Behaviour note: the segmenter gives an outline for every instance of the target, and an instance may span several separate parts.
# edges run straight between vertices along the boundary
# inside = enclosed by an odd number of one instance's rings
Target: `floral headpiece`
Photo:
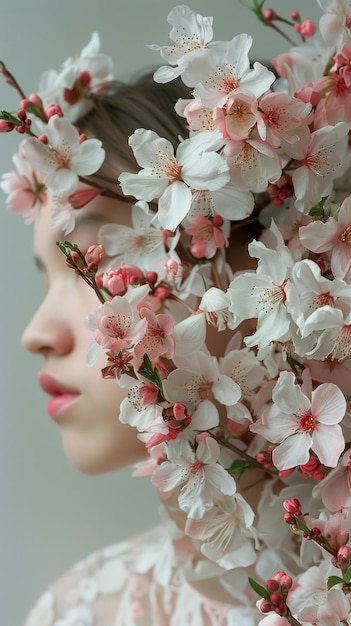
[[[292,11],[288,20],[263,7],[264,0],[254,0],[252,8],[265,25],[280,30],[281,24],[293,29],[302,41],[272,60],[277,76],[259,62],[250,63],[251,36],[241,33],[228,42],[213,42],[212,20],[179,5],[169,15],[171,46],[153,46],[168,64],[155,72],[154,80],[165,83],[179,76],[193,91],[193,98],[176,103],[176,112],[185,118],[190,136],[180,142],[175,154],[170,142],[149,129],[137,129],[128,141],[141,171],[119,175],[122,192],[138,200],[132,210],[133,228],[112,224],[102,227],[99,241],[84,256],[74,242],[59,243],[68,263],[96,291],[101,305],[86,319],[93,336],[87,359],[91,365],[102,348],[108,358],[102,376],[114,378],[129,390],[121,405],[120,420],[136,427],[151,457],[136,467],[134,475],[149,475],[164,498],[175,494],[186,517],[185,532],[213,564],[213,573],[254,565],[259,579],[266,546],[279,550],[279,571],[265,583],[250,579],[251,586],[261,595],[262,626],[312,624],[351,623],[351,545],[349,539],[351,516],[350,396],[351,342],[351,197],[346,195],[350,161],[349,134],[351,123],[351,3],[347,0],[317,0],[323,12],[318,28]],[[105,156],[100,140],[83,137],[74,124],[113,76],[110,61],[99,53],[96,34],[79,58],[67,60],[61,71],[45,74],[39,93],[23,99],[17,114],[1,112],[0,131],[16,130],[26,136],[14,160],[16,171],[3,175],[1,186],[8,195],[8,207],[31,221],[48,190],[56,200],[54,224],[62,224],[65,234],[73,230],[75,210],[104,190],[89,186],[89,176],[99,170]],[[230,231],[259,219],[264,232],[249,244],[249,255],[258,261],[255,270],[232,273],[224,258]],[[206,346],[206,325],[234,331],[223,358],[213,357]],[[265,482],[256,517],[246,498],[242,482],[256,468]],[[297,554],[292,533],[310,540],[309,549]],[[240,324],[255,319],[255,331],[241,339]],[[103,255],[112,256],[111,269],[98,273]],[[15,80],[3,64],[4,78],[18,88]],[[33,121],[39,122],[39,134],[33,134]],[[148,202],[158,203],[154,212]]]

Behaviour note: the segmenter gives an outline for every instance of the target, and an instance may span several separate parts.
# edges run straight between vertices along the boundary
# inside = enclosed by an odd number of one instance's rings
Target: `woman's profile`
[[[60,429],[65,455],[78,470],[88,474],[104,473],[133,464],[135,476],[150,477],[161,498],[162,521],[156,529],[99,551],[79,562],[45,592],[28,616],[27,626],[145,626],[237,624],[271,626],[326,624],[333,611],[344,624],[351,614],[347,595],[350,573],[349,521],[348,390],[351,339],[350,200],[342,187],[349,160],[348,136],[351,118],[348,102],[349,24],[337,11],[348,9],[341,0],[320,19],[320,39],[313,39],[317,26],[293,12],[290,20],[303,42],[274,60],[276,75],[261,62],[250,62],[251,37],[236,33],[229,42],[213,42],[212,18],[201,16],[182,4],[169,13],[171,46],[156,46],[166,65],[128,85],[114,80],[109,58],[100,52],[96,33],[78,58],[69,58],[59,72],[43,75],[39,92],[26,97],[8,68],[2,65],[3,77],[21,93],[20,107],[15,114],[1,111],[1,130],[22,135],[14,170],[1,178],[9,209],[34,224],[34,255],[46,288],[45,297],[22,335],[23,346],[42,360],[37,382],[48,397],[47,412]],[[274,11],[253,5],[260,18],[273,25],[281,19]],[[295,536],[306,540],[301,549]]]

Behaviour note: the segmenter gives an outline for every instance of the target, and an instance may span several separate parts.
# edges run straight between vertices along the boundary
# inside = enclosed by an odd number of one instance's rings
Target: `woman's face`
[[[103,380],[100,369],[105,365],[104,353],[92,368],[86,366],[86,354],[92,335],[84,326],[84,318],[100,304],[92,289],[65,264],[65,258],[56,245],[56,241],[65,239],[62,231],[52,228],[50,222],[50,200],[47,206],[42,208],[34,233],[34,249],[37,262],[47,288],[46,296],[24,332],[22,342],[27,351],[43,356],[43,365],[38,377],[40,386],[49,396],[47,409],[50,416],[60,428],[65,452],[70,462],[82,472],[96,474],[111,471],[139,460],[145,456],[145,446],[137,440],[135,429],[118,421],[119,406],[126,393],[111,379]],[[107,222],[117,222],[129,225],[130,213],[125,203],[105,198],[98,198],[77,212],[75,229],[67,238],[73,243],[77,243],[84,254],[90,245],[97,243],[98,229]]]

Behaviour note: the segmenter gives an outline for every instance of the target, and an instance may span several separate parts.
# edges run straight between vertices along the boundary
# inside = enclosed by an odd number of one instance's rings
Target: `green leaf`
[[[253,590],[261,597],[269,601],[270,600],[270,596],[268,590],[251,578],[249,576],[248,581]]]
[[[310,535],[311,531],[305,523],[305,522],[296,516],[295,517],[295,524],[298,529],[304,532],[309,535]]]
[[[327,587],[328,591],[336,585],[342,583],[340,584],[344,584],[344,579],[338,576],[329,576],[327,580]]]
[[[1,111],[0,112],[0,119],[7,121],[16,125],[18,125],[20,124],[20,120],[16,116],[9,112],[4,110],[3,110]]]
[[[309,215],[314,218],[318,218],[323,219],[324,217],[324,199],[321,199],[318,203],[311,208],[309,212]]]
[[[243,459],[236,459],[231,465],[227,471],[232,475],[237,475],[241,476],[245,471],[245,470],[249,468],[249,463],[247,460]]]
[[[163,397],[163,389],[162,380],[157,367],[153,368],[151,361],[147,353],[144,353],[143,360],[143,365],[138,371],[139,374],[154,384],[159,390]]]
[[[344,575],[344,580],[346,584],[349,584],[351,581],[351,566]]]

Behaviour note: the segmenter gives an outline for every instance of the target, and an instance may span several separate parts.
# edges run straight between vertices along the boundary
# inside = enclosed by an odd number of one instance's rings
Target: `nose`
[[[69,323],[70,317],[63,304],[55,303],[48,293],[22,334],[22,344],[25,349],[32,353],[41,355],[45,357],[51,354],[58,356],[63,356],[69,353],[73,349],[74,343],[74,337]]]

